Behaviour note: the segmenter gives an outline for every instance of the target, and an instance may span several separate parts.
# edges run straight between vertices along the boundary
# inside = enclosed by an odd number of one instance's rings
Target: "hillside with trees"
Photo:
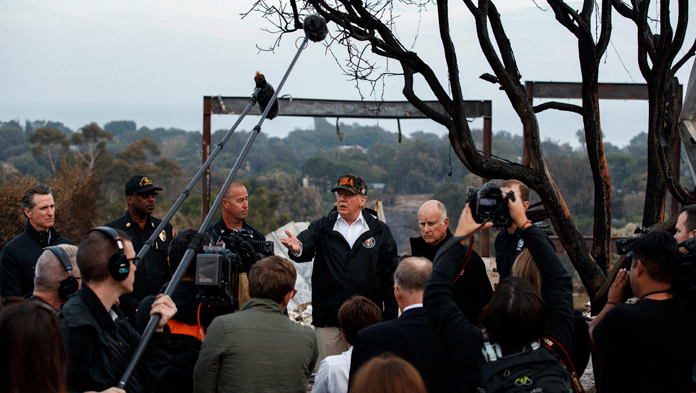
[[[333,206],[334,198],[329,192],[338,176],[347,173],[360,174],[371,186],[369,200],[381,199],[387,208],[392,207],[398,196],[423,194],[443,201],[450,211],[451,225],[455,226],[462,207],[468,186],[478,187],[482,180],[468,171],[452,154],[448,137],[420,131],[398,140],[398,135],[378,127],[340,123],[340,139],[335,125],[317,117],[313,129],[291,131],[283,138],[259,134],[236,178],[247,184],[250,192],[250,223],[264,232],[269,232],[289,221],[309,221],[327,212]],[[82,203],[93,208],[65,212],[65,207],[76,197],[72,192],[56,193],[59,228],[75,220],[84,221],[83,225],[70,225],[76,228],[88,228],[121,216],[126,209],[122,186],[133,173],[144,173],[165,189],[158,199],[156,215],[163,216],[189,182],[201,164],[201,133],[177,129],[137,127],[134,121],[114,121],[101,126],[91,122],[75,132],[56,121],[26,121],[24,126],[14,121],[0,124],[0,159],[2,163],[3,217],[14,223],[1,231],[0,245],[21,231],[25,222],[18,208],[19,195],[32,182],[47,182],[63,190],[85,188],[80,181],[92,184]],[[609,167],[613,181],[614,227],[620,228],[631,222],[640,223],[647,177],[646,134],[641,132],[622,148],[605,143]],[[547,139],[542,144],[550,173],[556,181],[580,230],[586,235],[592,235],[593,194],[592,175],[585,151]],[[213,190],[223,183],[249,135],[249,131],[236,131],[211,166]],[[492,155],[519,164],[522,156],[523,137],[499,130],[493,136]],[[201,194],[198,185],[174,218],[176,228],[199,227],[201,220]],[[418,232],[415,213],[394,221],[404,222],[393,228],[402,252],[408,252],[407,238]],[[217,144],[228,130],[218,130],[212,134],[212,143]],[[482,131],[473,130],[474,141],[482,142]],[[80,240],[76,231],[72,241]],[[580,130],[577,138],[585,139]]]

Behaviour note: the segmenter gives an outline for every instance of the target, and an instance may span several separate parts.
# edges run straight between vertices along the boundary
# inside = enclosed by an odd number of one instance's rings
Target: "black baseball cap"
[[[129,179],[125,186],[125,196],[131,195],[137,193],[146,193],[152,191],[163,190],[163,189],[154,185],[152,181],[143,175],[136,174]]]
[[[331,191],[332,192],[339,190],[346,190],[354,194],[358,194],[366,196],[367,192],[367,185],[364,180],[356,176],[351,174],[346,175],[342,176],[338,179],[337,184]]]

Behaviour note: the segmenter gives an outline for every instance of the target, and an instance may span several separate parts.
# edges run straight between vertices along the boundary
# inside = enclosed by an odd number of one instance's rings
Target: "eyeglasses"
[[[133,265],[137,267],[140,261],[140,258],[136,256],[137,257],[132,258],[128,258],[128,261],[133,264]]]

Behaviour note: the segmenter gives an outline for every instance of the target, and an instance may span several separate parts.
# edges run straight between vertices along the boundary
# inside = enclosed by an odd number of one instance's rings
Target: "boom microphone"
[[[321,16],[317,14],[313,14],[306,17],[303,22],[303,28],[305,32],[307,38],[314,42],[318,42],[324,40],[328,34],[328,30],[327,25],[325,19]]]
[[[254,80],[256,84],[256,87],[260,89],[257,95],[257,100],[262,114],[266,109],[274,95],[275,91],[273,87],[268,83],[263,74],[257,71]],[[271,120],[277,116],[279,109],[278,101],[276,98],[273,103],[267,115],[267,119]]]
[[[223,138],[184,191],[143,247],[138,255],[139,258],[143,258],[154,244],[157,234],[161,232],[188,195],[198,179],[209,167],[212,161],[244,117],[253,107],[254,103],[258,102],[263,112],[258,123],[254,128],[223,185],[223,189],[227,189],[233,180],[252,145],[256,137],[261,131],[261,125],[265,119],[275,117],[278,112],[278,106],[277,95],[283,87],[300,54],[306,47],[310,35],[318,41],[324,39],[328,33],[324,19],[319,16],[307,17],[304,29],[307,35],[304,39],[284,76],[279,83],[277,92],[268,84],[263,75],[257,72],[255,77],[256,87],[251,99],[235,124]],[[121,379],[118,384],[118,388],[123,389],[135,370],[144,353],[145,349],[153,335],[161,317],[158,312],[151,316],[131,359]],[[173,294],[182,278],[184,273],[195,253],[195,248],[192,242],[189,246],[182,260],[164,292],[165,296]],[[223,194],[219,194],[200,227],[197,236],[201,235],[208,228],[214,214],[220,206]],[[272,107],[268,108],[268,104],[273,101]]]

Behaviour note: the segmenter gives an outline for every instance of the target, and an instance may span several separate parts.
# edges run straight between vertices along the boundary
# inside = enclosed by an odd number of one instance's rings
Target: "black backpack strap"
[[[571,378],[571,382],[574,393],[585,393],[584,389],[572,363],[570,357],[568,353],[562,345],[557,341],[551,337],[544,337],[544,343],[545,347],[559,356],[561,362],[566,368]],[[555,348],[561,349],[556,351]]]

